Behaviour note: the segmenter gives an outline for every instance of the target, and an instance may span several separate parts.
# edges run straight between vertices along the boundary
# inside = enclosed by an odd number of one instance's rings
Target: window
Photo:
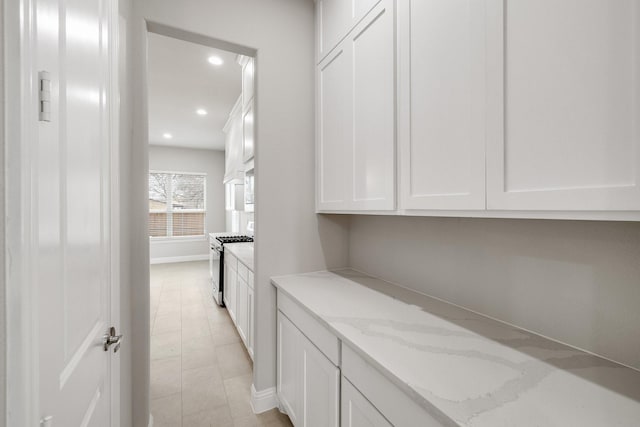
[[[168,237],[201,236],[205,235],[205,190],[206,174],[180,173],[150,172],[149,177],[149,236],[154,237]]]

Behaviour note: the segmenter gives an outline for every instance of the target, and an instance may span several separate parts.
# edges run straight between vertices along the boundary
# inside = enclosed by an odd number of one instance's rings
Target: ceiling
[[[224,150],[224,134],[222,130],[231,110],[241,93],[241,68],[234,53],[155,34],[149,32],[148,45],[149,144],[176,147]],[[216,55],[224,61],[222,65],[217,66],[210,64],[207,59]],[[199,115],[195,112],[199,109],[206,109],[207,115]],[[167,132],[171,135],[170,139],[163,137]]]

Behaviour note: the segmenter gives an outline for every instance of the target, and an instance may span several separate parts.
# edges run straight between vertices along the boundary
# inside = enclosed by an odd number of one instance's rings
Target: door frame
[[[34,182],[32,153],[36,144],[37,102],[36,78],[36,0],[2,1],[4,13],[2,25],[4,49],[3,62],[5,96],[4,103],[5,126],[3,130],[5,158],[3,166],[5,179],[3,260],[4,264],[6,332],[6,376],[5,391],[6,413],[4,422],[8,425],[40,426],[38,370],[39,366],[38,323],[38,294],[31,268],[35,263],[36,230],[33,225],[34,196],[32,186]],[[110,313],[112,325],[120,331],[120,272],[119,257],[120,251],[119,192],[119,89],[118,72],[119,68],[118,21],[119,12],[117,0],[102,0],[102,7],[107,16],[110,67],[107,71],[107,94],[109,101],[109,123],[108,127],[110,184],[110,230],[109,269],[111,289]],[[120,357],[110,357],[111,398],[111,427],[120,426]]]

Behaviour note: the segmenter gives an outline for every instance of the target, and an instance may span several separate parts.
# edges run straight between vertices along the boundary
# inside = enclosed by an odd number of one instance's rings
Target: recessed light
[[[163,136],[166,139],[170,139],[174,136],[170,133],[163,133],[162,137]]]
[[[211,56],[208,58],[208,62],[212,64],[212,65],[219,66],[223,64],[224,63],[223,59],[218,56],[217,56],[213,55],[215,56]]]
[[[201,108],[196,110],[196,114],[201,115],[199,116],[203,116],[207,115],[207,111],[204,109]]]

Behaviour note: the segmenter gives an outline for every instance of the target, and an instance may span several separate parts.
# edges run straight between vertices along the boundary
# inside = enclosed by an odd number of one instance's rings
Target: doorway
[[[271,425],[289,425],[287,417],[274,410],[255,416],[250,404],[250,390],[253,380],[252,351],[247,330],[252,329],[253,307],[249,305],[247,292],[253,276],[239,258],[231,268],[231,253],[220,267],[226,274],[225,306],[217,304],[212,294],[211,241],[217,235],[253,234],[253,193],[248,191],[254,184],[253,161],[253,76],[254,58],[216,41],[149,24],[147,51],[149,169],[148,173],[150,261],[150,400],[154,426],[234,425],[267,422]]]

